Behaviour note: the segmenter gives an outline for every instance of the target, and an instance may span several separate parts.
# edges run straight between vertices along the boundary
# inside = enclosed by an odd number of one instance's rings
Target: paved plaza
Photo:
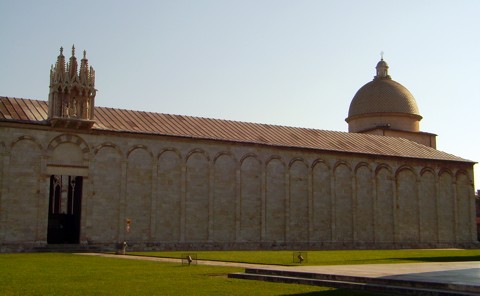
[[[385,264],[340,265],[326,266],[309,266],[287,267],[281,267],[282,269],[306,272],[354,276],[358,276],[376,278],[391,278],[416,281],[437,282],[452,284],[461,284],[477,286],[480,293],[480,261],[473,262],[460,262],[426,263],[407,263]],[[272,268],[278,269],[280,267],[276,266]]]

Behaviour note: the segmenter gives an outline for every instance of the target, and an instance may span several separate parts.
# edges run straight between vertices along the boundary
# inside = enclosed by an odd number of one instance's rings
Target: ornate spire
[[[79,74],[80,83],[83,85],[89,85],[89,76],[88,59],[86,59],[86,51],[84,50],[83,54],[83,58],[82,58],[80,67]]]
[[[95,89],[95,70],[90,65],[89,78],[89,85],[94,91]]]
[[[51,85],[55,83],[61,83],[65,81],[65,58],[63,54],[63,47],[60,48],[60,53],[57,58],[57,63],[56,61],[55,67],[51,66],[50,85]]]
[[[70,58],[68,68],[70,81],[75,81],[78,76],[77,77],[77,73],[78,65],[77,60],[75,56],[75,48],[73,44],[72,49],[72,54]]]

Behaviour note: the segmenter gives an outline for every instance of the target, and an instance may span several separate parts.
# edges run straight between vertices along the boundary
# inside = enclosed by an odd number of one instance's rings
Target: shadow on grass
[[[287,295],[290,296],[344,296],[342,295],[349,296],[377,296],[388,295],[386,294],[385,294],[369,292],[356,291],[344,289],[336,289],[338,290],[325,291],[311,292],[307,293],[293,294],[289,294]]]
[[[476,261],[480,261],[480,256],[439,256],[437,257],[412,257],[394,258],[390,258],[388,259],[403,261],[407,260],[410,261],[431,262],[457,262]]]
[[[336,265],[338,264],[343,265],[347,265],[354,264],[352,265],[363,264],[393,264],[402,263],[425,262],[431,263],[438,262],[463,262],[480,261],[480,254],[475,256],[441,256],[419,257],[392,257],[388,258],[368,259],[350,260],[340,261],[336,261],[328,262],[327,266],[328,265]]]

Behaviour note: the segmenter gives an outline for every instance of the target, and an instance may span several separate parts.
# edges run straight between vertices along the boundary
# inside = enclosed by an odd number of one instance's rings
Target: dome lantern
[[[378,62],[376,66],[376,74],[375,79],[383,79],[381,78],[391,79],[389,75],[388,74],[388,70],[389,66],[388,65],[383,59],[383,57],[382,56],[381,61]]]

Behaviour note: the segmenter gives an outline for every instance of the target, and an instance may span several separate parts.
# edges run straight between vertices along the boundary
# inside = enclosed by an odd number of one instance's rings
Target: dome
[[[402,113],[420,116],[416,101],[412,94],[401,84],[392,80],[389,77],[381,78],[376,77],[374,80],[366,84],[358,90],[351,102],[348,115],[349,118],[359,115],[365,115],[375,113]]]
[[[416,101],[412,94],[401,84],[391,79],[388,73],[389,65],[383,60],[383,56],[376,66],[376,75],[372,81],[367,83],[359,89],[352,99],[346,121],[348,124],[348,131],[352,133],[359,133],[380,135],[384,136],[401,137],[429,147],[436,148],[436,135],[420,131],[420,123],[422,116],[420,115]]]
[[[358,90],[351,102],[347,120],[348,122],[353,116],[381,113],[399,113],[409,115],[414,115],[420,117],[419,111],[414,97],[403,85],[391,79],[391,78],[388,74],[388,64],[382,59],[377,64],[376,68],[377,74],[374,78],[374,80],[366,84]]]

